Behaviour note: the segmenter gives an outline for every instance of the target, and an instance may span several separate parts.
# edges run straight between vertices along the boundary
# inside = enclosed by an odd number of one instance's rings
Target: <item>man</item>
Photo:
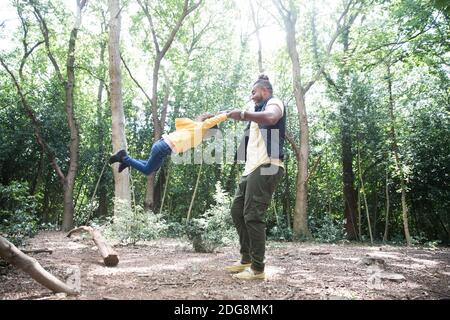
[[[231,209],[231,214],[239,236],[241,259],[236,263],[225,268],[226,270],[237,273],[232,277],[246,280],[265,279],[264,264],[266,230],[265,215],[276,187],[284,174],[283,151],[286,117],[283,104],[279,99],[272,97],[272,86],[267,76],[261,75],[252,87],[252,99],[255,103],[255,111],[249,111],[233,110],[228,113],[228,117],[237,120],[249,121],[243,141],[239,147],[237,156],[238,160],[244,154],[245,168],[235,195]]]

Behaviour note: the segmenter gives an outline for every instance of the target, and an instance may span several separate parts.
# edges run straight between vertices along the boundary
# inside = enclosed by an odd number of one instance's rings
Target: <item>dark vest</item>
[[[283,104],[283,115],[276,124],[272,125],[258,124],[264,141],[266,145],[267,153],[270,158],[284,160],[284,150],[283,152],[285,136],[286,118],[286,111]],[[242,139],[235,155],[235,161],[247,161],[247,149],[250,131],[251,120],[249,121],[244,131],[244,135]],[[265,110],[267,103],[272,97],[270,97],[262,103],[255,105],[255,112],[260,112]]]

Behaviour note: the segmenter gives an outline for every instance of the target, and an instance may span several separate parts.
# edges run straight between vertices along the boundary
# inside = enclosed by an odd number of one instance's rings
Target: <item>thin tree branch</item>
[[[319,156],[317,158],[313,167],[309,173],[306,180],[308,182],[310,179],[314,174],[318,166],[318,165],[320,162],[322,156],[320,153]]]
[[[44,37],[44,40],[47,51],[47,54],[53,65],[56,72],[57,76],[62,84],[65,84],[65,81],[60,70],[59,66],[50,49],[49,31],[45,20],[42,16],[36,4],[32,1],[30,1],[31,5],[32,5],[34,10],[34,14],[37,19],[38,20],[41,31]]]
[[[403,44],[408,43],[421,35],[429,31],[433,26],[432,25],[428,27],[430,28],[425,28],[425,27],[416,34],[405,40],[400,41],[396,41],[388,43],[383,44],[378,46],[374,48],[372,48],[363,52],[365,54],[369,54],[384,48],[386,47],[395,46],[398,48],[399,46]]]
[[[30,50],[26,51],[25,52],[23,57],[21,61],[21,63],[19,69],[19,77],[21,80],[22,82],[23,78],[23,69],[26,62],[26,60],[36,48],[40,45],[44,43],[44,41],[40,41],[34,45]]]
[[[160,55],[160,49],[156,33],[154,26],[152,17],[148,9],[148,6],[146,2],[144,7],[144,5],[141,0],[137,0],[139,4],[144,12],[149,22],[153,40],[153,42],[155,46],[155,50],[157,54],[157,56]]]
[[[285,137],[291,145],[296,155],[297,160],[301,159],[300,158],[300,150],[295,141],[293,137],[290,132],[286,131],[285,133]]]
[[[334,80],[332,79],[330,75],[327,74],[325,70],[323,72],[324,77],[330,86],[333,87],[336,92],[337,92],[339,96],[342,96],[343,94],[342,90],[338,87]]]
[[[330,57],[332,48],[338,36],[347,28],[353,23],[356,18],[358,14],[354,14],[346,25],[342,26],[340,25],[341,21],[347,14],[354,0],[350,0],[344,10],[337,22],[337,28],[330,41],[327,46],[325,60],[312,78],[312,80],[308,82],[304,89],[305,94],[311,87],[319,78],[323,72],[326,64]]]
[[[145,96],[150,103],[151,103],[151,99],[140,84],[139,83],[134,77],[131,72],[131,71],[125,61],[121,53],[120,56],[125,68],[127,71],[130,77],[135,83],[141,91]]]
[[[164,128],[164,126],[166,119],[168,106],[170,93],[170,82],[167,78],[165,86],[165,94],[163,100],[163,106],[161,114],[161,118],[160,122],[161,128]]]
[[[180,28],[186,16],[187,16],[197,8],[199,7],[202,2],[202,0],[200,0],[191,7],[190,8],[188,7],[189,3],[189,0],[185,0],[184,2],[184,6],[183,11],[174,28],[171,32],[163,48],[160,53],[161,60],[164,57],[167,51],[170,47],[174,39],[176,34]]]

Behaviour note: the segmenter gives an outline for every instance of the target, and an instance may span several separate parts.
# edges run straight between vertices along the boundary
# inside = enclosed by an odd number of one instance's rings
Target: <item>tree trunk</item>
[[[388,240],[389,220],[390,201],[389,194],[389,180],[388,169],[386,169],[386,182],[385,186],[386,204],[386,208],[385,225],[385,229],[383,238],[383,242],[389,241]]]
[[[43,169],[45,165],[45,160],[44,162],[45,156],[44,152],[41,148],[41,150],[39,153],[39,162],[36,174],[35,175],[33,178],[30,188],[30,195],[34,195],[38,189],[40,183],[43,178],[42,176],[43,174]]]
[[[64,231],[70,230],[73,226],[74,205],[73,202],[73,192],[78,165],[79,132],[74,113],[74,95],[75,75],[74,71],[75,55],[75,47],[77,36],[77,32],[81,25],[81,11],[84,5],[84,4],[77,3],[77,11],[75,24],[71,32],[69,43],[69,47],[67,55],[66,71],[67,75],[67,80],[65,84],[65,91],[66,97],[65,106],[67,119],[70,132],[70,139],[69,152],[70,158],[69,169],[64,181],[64,211],[62,229]]]
[[[159,173],[158,178],[155,184],[154,193],[154,205],[155,213],[158,207],[159,209],[161,205],[161,201],[163,194],[164,185],[166,184],[168,167],[168,162],[166,161],[163,165],[159,171]]]
[[[294,94],[298,113],[298,118],[300,129],[300,142],[299,153],[296,154],[297,160],[297,169],[298,171],[296,181],[296,196],[293,221],[293,230],[295,238],[311,238],[311,234],[308,227],[307,210],[307,186],[308,170],[309,148],[309,129],[308,125],[305,101],[305,94],[304,89],[301,84],[301,72],[298,52],[296,46],[296,35],[295,28],[296,14],[293,20],[289,18],[284,18],[288,51],[292,65],[293,83]]]
[[[112,136],[113,152],[115,153],[121,149],[127,149],[127,142],[125,134],[125,120],[122,97],[122,89],[120,63],[120,39],[121,21],[119,0],[109,0],[108,5],[110,14],[109,33],[109,41],[108,45],[109,55],[110,94],[112,125]],[[113,164],[113,170],[115,185],[115,198],[124,202],[128,205],[131,205],[131,195],[129,179],[129,170],[125,169],[122,173],[118,174],[118,164]],[[115,204],[115,214],[117,214],[117,204]]]
[[[392,79],[390,70],[390,66],[388,63],[387,68],[387,76],[389,99],[389,112],[391,120],[390,133],[392,144],[391,146],[395,161],[396,169],[399,174],[400,182],[401,194],[402,214],[405,237],[408,246],[412,245],[411,244],[411,238],[409,230],[408,215],[408,206],[406,200],[406,185],[405,178],[400,157],[399,147],[397,142],[397,138],[395,128],[394,100],[392,90]]]
[[[153,78],[152,82],[153,86],[151,103],[152,109],[152,115],[154,128],[154,132],[153,143],[157,142],[162,136],[162,131],[160,121],[157,112],[157,94],[158,78],[159,78],[158,74],[160,66],[160,58],[157,56],[154,67]],[[155,188],[156,172],[152,172],[147,179],[146,193],[144,203],[144,210],[150,210],[154,212],[155,208]]]
[[[344,209],[344,214],[346,219],[346,223],[345,227],[348,240],[357,240],[356,227],[356,218],[357,212],[356,195],[356,191],[354,187],[354,181],[355,179],[353,169],[353,158],[352,145],[349,122],[350,115],[348,111],[348,106],[345,105],[340,108],[341,117],[342,121],[341,128],[342,175],[343,183]]]
[[[367,198],[365,191],[361,168],[361,162],[359,150],[359,146],[358,148],[358,172],[361,186],[361,190],[363,197],[366,214],[367,222],[369,233],[371,243],[373,246],[373,238],[371,225],[369,211],[368,207]]]
[[[378,198],[377,188],[378,186],[378,182],[376,182],[375,185],[374,199],[374,203],[373,212],[374,210],[373,217],[373,233],[375,240],[377,237],[377,231],[376,233],[377,227],[377,218]]]
[[[170,167],[168,167],[167,170],[167,176],[165,180],[166,180],[165,184],[162,198],[159,212],[161,215],[163,208],[167,192],[168,185],[170,181]]]
[[[73,183],[70,183],[65,181],[64,184],[64,209],[62,226],[62,230],[65,231],[70,230],[73,225],[74,208],[73,201]]]
[[[144,209],[147,211],[153,211],[154,209],[154,193],[155,177],[155,173],[151,173],[147,178],[147,181],[145,197],[144,204]]]
[[[61,292],[71,295],[75,295],[80,294],[78,290],[67,285],[42,268],[42,267],[37,260],[28,256],[22,252],[15,246],[7,240],[0,236],[0,256],[8,262],[22,270],[31,276],[34,280],[56,293]]]
[[[288,158],[286,158],[285,163],[285,190],[284,194],[285,200],[284,198],[283,208],[286,215],[286,220],[288,229],[291,230],[291,219],[290,215],[289,196],[290,192],[289,191],[289,173],[288,168],[289,164],[288,162]]]
[[[103,120],[104,122],[102,103],[103,105],[103,92],[105,84],[104,79],[105,74],[102,72],[101,78],[99,81],[97,93],[97,126],[98,148],[98,159],[97,164],[98,168],[103,167],[105,161],[106,155],[104,142],[105,138],[104,127]],[[107,215],[107,211],[108,203],[105,177],[102,172],[100,178],[98,192],[98,207],[96,210],[96,217],[103,217]],[[107,42],[103,41],[100,46],[100,66],[103,71],[105,53],[106,49]]]
[[[346,227],[347,239],[356,241],[357,237],[355,224],[356,220],[356,191],[354,187],[353,157],[352,144],[352,122],[351,120],[353,115],[350,109],[352,101],[346,96],[341,96],[342,100],[340,109],[339,109],[341,117],[341,136],[342,158],[343,182],[344,206],[344,212],[346,219]],[[347,56],[349,45],[349,36],[350,30],[349,28],[345,28],[342,34],[342,39],[344,55]],[[350,90],[349,75],[349,67],[344,63],[342,75],[344,86],[345,86],[344,91]]]
[[[362,239],[362,223],[361,206],[361,192],[360,188],[358,188],[357,197],[357,205],[358,223],[358,237],[361,242]]]
[[[106,217],[108,214],[108,197],[106,188],[104,184],[101,184],[98,194],[99,199],[99,203],[98,207],[96,211],[96,216],[99,217]]]
[[[51,171],[48,170],[45,175],[44,192],[42,200],[42,207],[43,219],[44,223],[48,223],[50,221],[49,206],[50,199],[50,195],[51,175],[52,177]]]

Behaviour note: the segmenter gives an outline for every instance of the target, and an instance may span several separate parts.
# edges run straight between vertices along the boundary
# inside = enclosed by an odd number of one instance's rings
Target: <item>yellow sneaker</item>
[[[225,271],[226,270],[230,272],[241,272],[245,270],[246,268],[251,266],[251,264],[241,264],[241,262],[239,261],[231,265],[225,267]]]
[[[256,272],[252,269],[250,267],[246,267],[245,270],[239,273],[233,275],[233,278],[237,279],[246,280],[264,280],[265,278],[265,272]]]

